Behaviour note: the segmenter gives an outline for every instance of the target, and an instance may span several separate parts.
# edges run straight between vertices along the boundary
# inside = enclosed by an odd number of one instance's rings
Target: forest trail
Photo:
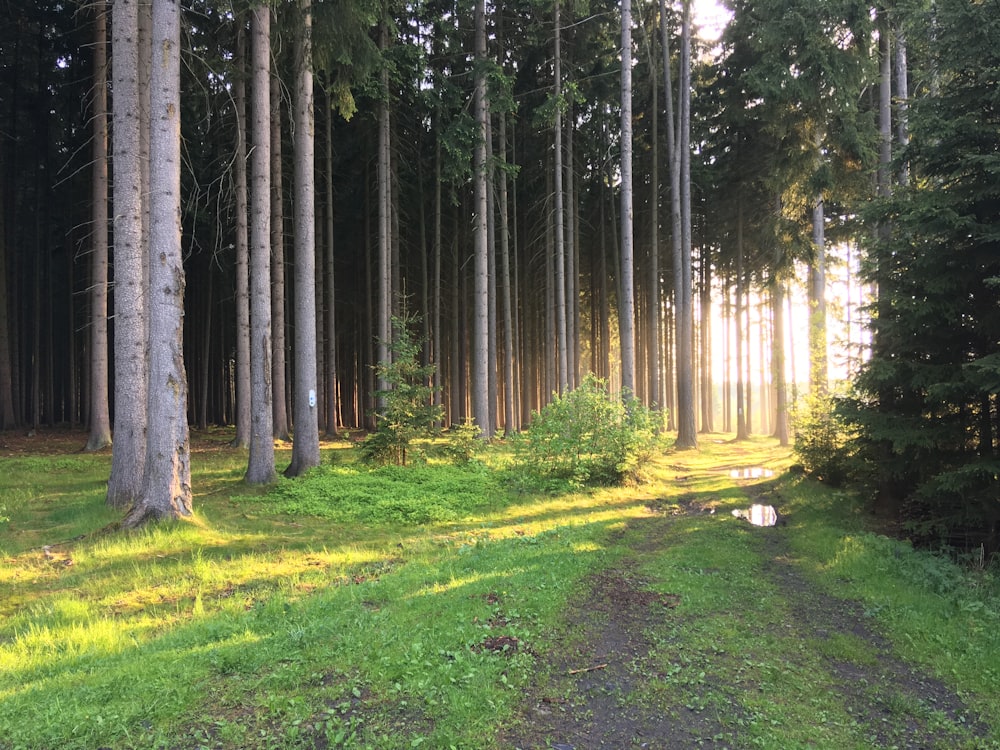
[[[762,588],[776,593],[778,609],[786,614],[779,623],[758,625],[750,612],[736,617],[744,637],[760,628],[762,652],[746,652],[743,641],[705,643],[699,621],[714,614],[684,614],[676,594],[658,592],[655,575],[648,575],[649,564],[677,542],[676,526],[686,515],[706,513],[705,507],[692,502],[681,515],[654,514],[631,522],[621,535],[631,552],[611,567],[592,573],[581,596],[566,609],[565,630],[540,656],[539,676],[500,746],[521,749],[591,750],[595,748],[720,748],[771,747],[943,749],[991,747],[988,728],[945,683],[900,658],[859,602],[832,597],[800,573],[789,547],[790,528],[755,528],[740,521],[756,561]],[[804,691],[797,706],[783,706],[774,714],[754,708],[768,702],[767,681],[784,675],[813,682],[817,692]],[[770,483],[751,485],[740,481],[749,505],[770,491]],[[782,726],[782,716],[810,716],[815,728]],[[785,643],[782,653],[766,653],[766,644]],[[726,570],[705,571],[724,579]],[[837,732],[826,733],[827,724],[837,726]],[[735,591],[733,609],[741,607]]]

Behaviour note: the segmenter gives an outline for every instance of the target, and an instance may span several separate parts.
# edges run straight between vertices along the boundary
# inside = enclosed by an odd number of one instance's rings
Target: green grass
[[[565,610],[589,572],[633,557],[652,589],[679,596],[679,604],[652,636],[651,677],[629,700],[720,715],[730,736],[752,747],[866,747],[857,719],[834,696],[827,660],[872,661],[871,650],[845,636],[806,642],[788,628],[789,603],[764,573],[759,543],[728,511],[747,505],[747,497],[728,474],[733,467],[766,466],[781,472],[791,456],[768,439],[741,444],[707,441],[700,452],[667,453],[650,466],[647,485],[571,492],[567,485],[536,486],[508,473],[500,449],[467,467],[440,465],[371,470],[357,466],[345,444],[324,447],[324,466],[301,480],[282,480],[270,491],[251,490],[240,482],[246,454],[224,448],[225,434],[214,435],[193,458],[196,518],[127,534],[107,529],[119,517],[102,505],[109,455],[33,456],[5,459],[0,494],[9,519],[0,532],[0,748],[283,748],[288,747],[487,748],[540,678],[537,655],[556,647],[556,635],[566,632]],[[994,577],[966,572],[871,532],[854,499],[788,475],[774,479],[781,509],[790,514],[794,565],[826,590],[862,599],[904,653],[945,679],[987,715],[1000,715],[1000,644]],[[717,513],[675,517],[657,554],[636,552],[628,521],[694,500]],[[500,634],[514,640],[515,649],[496,654],[483,645]]]

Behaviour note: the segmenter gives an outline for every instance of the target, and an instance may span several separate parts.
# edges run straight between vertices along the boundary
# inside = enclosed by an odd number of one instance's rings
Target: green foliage
[[[810,393],[793,415],[793,424],[795,431],[795,455],[809,474],[834,487],[840,487],[851,475],[852,456],[849,446],[854,435],[837,409],[838,398],[832,393]]]
[[[467,464],[473,461],[481,449],[483,444],[481,438],[482,431],[471,418],[467,418],[462,424],[452,426],[444,436],[445,441],[442,451],[449,459],[458,464]]]
[[[650,459],[657,444],[654,419],[650,411],[633,398],[626,403],[609,395],[606,382],[590,374],[579,387],[563,395],[555,395],[552,401],[533,417],[530,427],[515,440],[517,464],[538,476],[564,478],[580,484],[608,484],[637,478],[644,463]]]
[[[872,359],[861,373],[849,417],[859,436],[852,448],[864,460],[879,509],[904,521],[916,540],[930,545],[987,546],[987,553],[1000,548],[1000,484],[997,411],[1000,400],[1000,317],[994,280],[1000,273],[1000,214],[996,187],[1000,180],[996,135],[1000,126],[1000,49],[997,45],[1000,18],[993,7],[959,0],[945,0],[935,5],[934,92],[914,98],[909,118],[913,139],[902,155],[911,173],[910,183],[895,187],[891,200],[881,201],[871,219],[890,227],[873,246],[870,279],[878,288]]]
[[[434,365],[421,365],[420,360],[421,345],[410,330],[414,318],[393,317],[393,340],[390,344],[390,361],[379,363],[376,368],[377,378],[389,387],[376,393],[384,406],[378,415],[376,431],[367,437],[362,446],[364,460],[377,465],[395,464],[404,466],[415,439],[431,435],[435,424],[442,418],[444,408],[433,403],[434,389],[428,384],[435,369]]]

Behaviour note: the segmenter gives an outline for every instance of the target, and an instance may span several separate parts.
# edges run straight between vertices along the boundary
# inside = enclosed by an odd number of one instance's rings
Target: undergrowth
[[[454,521],[491,507],[502,500],[495,473],[480,463],[470,461],[459,465],[413,465],[405,467],[392,465],[370,468],[364,465],[327,466],[312,470],[306,477],[278,483],[267,495],[246,495],[233,497],[232,501],[252,512],[323,518],[334,521],[369,524],[397,524],[414,525]]]

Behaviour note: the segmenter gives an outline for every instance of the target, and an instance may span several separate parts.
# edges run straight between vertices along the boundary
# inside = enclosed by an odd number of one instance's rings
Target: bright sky
[[[700,31],[700,36],[707,41],[718,41],[725,26],[731,17],[730,11],[722,6],[717,0],[694,0],[693,11],[694,20]]]

